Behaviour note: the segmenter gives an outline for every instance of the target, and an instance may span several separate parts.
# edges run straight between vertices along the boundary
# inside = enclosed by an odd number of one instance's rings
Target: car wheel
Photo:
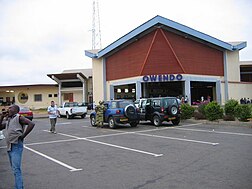
[[[112,129],[116,128],[116,125],[113,117],[111,117],[113,116],[109,117],[109,121],[108,124],[109,122],[109,127]]]
[[[178,107],[175,105],[173,105],[169,107],[169,114],[173,115],[177,115],[178,111]]]
[[[176,118],[178,119],[172,120],[173,125],[178,125],[180,122],[180,118]]]
[[[130,119],[136,119],[137,113],[136,114],[136,109],[133,105],[129,105],[125,107],[125,116]]]
[[[71,117],[68,113],[67,111],[66,116],[66,118],[68,119],[72,118]]]
[[[161,124],[161,120],[159,116],[155,115],[153,118],[153,124],[156,126],[160,126]]]
[[[132,122],[130,123],[131,127],[136,127],[138,124],[138,122]]]
[[[80,116],[82,117],[80,118],[85,118],[86,116],[86,114],[84,114]]]
[[[96,121],[95,116],[92,115],[90,118],[90,120],[91,126],[95,127],[96,125]]]

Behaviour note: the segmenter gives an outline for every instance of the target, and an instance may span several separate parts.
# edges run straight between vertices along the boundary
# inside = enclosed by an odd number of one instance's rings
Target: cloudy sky
[[[84,51],[92,48],[92,34],[93,0],[0,0],[0,86],[8,85],[31,84],[44,84],[55,83],[46,75],[50,73],[59,73],[66,69],[78,69],[91,68],[91,59],[85,56]],[[247,41],[247,47],[240,52],[240,60],[252,60],[252,0],[246,0],[167,0],[129,0],[125,1],[119,0],[98,0],[99,8],[101,31],[101,39],[103,48],[155,16],[159,15],[185,25],[226,42],[239,41]]]

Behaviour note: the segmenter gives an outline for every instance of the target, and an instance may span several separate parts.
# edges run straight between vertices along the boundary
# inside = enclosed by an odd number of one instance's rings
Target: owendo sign
[[[164,75],[147,75],[143,76],[142,80],[145,82],[157,82],[172,81],[179,81],[183,79],[183,76],[180,74],[175,75],[173,74],[166,74]]]

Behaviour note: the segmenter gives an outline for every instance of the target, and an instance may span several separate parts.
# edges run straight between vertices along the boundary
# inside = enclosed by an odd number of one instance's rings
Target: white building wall
[[[229,82],[240,82],[240,70],[239,55],[239,51],[233,51],[235,52],[227,51],[227,71],[228,75],[227,73],[227,78]]]
[[[229,87],[230,95],[229,94],[230,99],[234,99],[239,101],[242,98],[247,98],[252,99],[252,83],[229,83]]]
[[[39,85],[35,86],[21,86],[15,87],[17,86],[12,87],[12,86],[4,88],[1,88],[2,91],[12,90],[14,91],[12,94],[1,92],[1,96],[6,96],[10,95],[10,97],[15,96],[15,104],[16,104],[20,106],[25,106],[30,108],[33,109],[47,108],[51,103],[50,103],[52,100],[56,102],[57,104],[58,100],[58,87],[56,86],[44,86]],[[28,98],[26,102],[20,102],[18,98],[20,93],[24,93],[28,95]],[[35,95],[42,95],[42,101],[35,101],[34,98]],[[49,97],[50,94],[53,97]],[[54,97],[54,95],[57,95],[57,97]]]
[[[93,57],[92,61],[92,65],[93,85],[93,99],[95,104],[99,104],[97,103],[101,100],[106,100],[104,94],[104,88],[105,90],[104,81],[105,83],[104,78],[105,78],[104,73],[102,59],[94,59]]]

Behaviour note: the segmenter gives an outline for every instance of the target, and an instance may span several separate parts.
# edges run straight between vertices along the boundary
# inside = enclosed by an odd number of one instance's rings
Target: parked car
[[[161,125],[163,121],[171,121],[174,125],[178,125],[180,122],[180,106],[176,97],[160,97],[158,98],[149,98],[139,107],[140,111],[140,120],[145,120],[145,121],[149,120],[153,124],[156,126],[160,126]]]
[[[31,108],[25,107],[20,107],[20,110],[18,114],[23,116],[31,120],[32,122],[33,118],[33,112],[29,109]]]
[[[66,117],[67,119],[74,118],[76,116],[80,116],[81,118],[85,118],[87,114],[87,105],[86,107],[83,103],[73,102],[64,102],[63,105],[58,108],[59,112],[59,116],[62,117]]]
[[[120,125],[124,125],[129,124],[132,126],[130,127],[135,127],[138,125],[139,121],[139,114],[136,107],[133,102],[134,101],[128,100],[112,100],[110,101],[106,101],[104,104],[107,110],[104,113],[104,123],[108,123],[109,127],[114,129],[115,128]],[[90,114],[90,122],[92,126],[96,126],[96,113],[95,111]]]

